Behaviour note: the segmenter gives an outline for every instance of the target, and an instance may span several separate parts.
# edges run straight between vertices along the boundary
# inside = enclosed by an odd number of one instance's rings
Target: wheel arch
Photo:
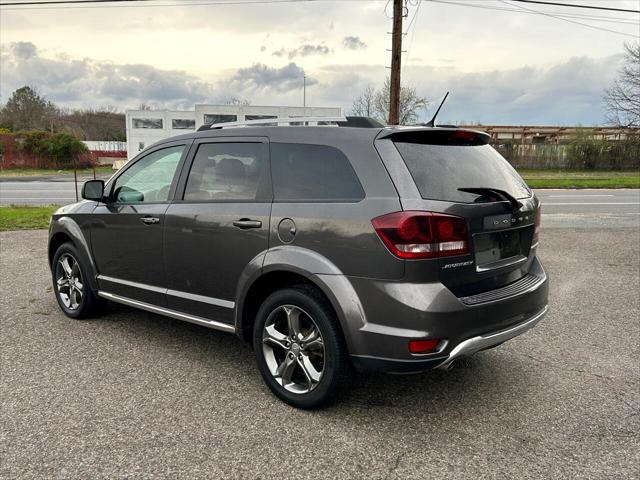
[[[93,289],[97,289],[97,283],[96,278],[97,274],[97,270],[87,241],[80,226],[71,217],[60,217],[53,221],[48,244],[48,253],[49,265],[51,269],[55,254],[59,247],[65,243],[69,242],[73,244],[90,270],[89,281]]]
[[[239,288],[241,293],[237,296],[236,309],[236,333],[246,341],[250,339],[253,323],[259,307],[266,297],[275,291],[299,284],[309,285],[317,289],[325,298],[335,313],[348,348],[351,350],[353,339],[353,332],[365,324],[364,310],[354,289],[347,277],[340,272],[329,260],[312,251],[296,247],[279,247],[265,252],[263,267],[254,270],[253,275],[242,276],[247,279]]]

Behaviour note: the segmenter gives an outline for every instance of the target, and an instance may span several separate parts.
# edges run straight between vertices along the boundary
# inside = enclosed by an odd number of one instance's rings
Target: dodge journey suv
[[[464,129],[435,127],[380,127],[351,117],[337,126],[215,126],[159,142],[142,152],[105,183],[97,179],[83,185],[83,201],[60,208],[52,217],[48,250],[55,294],[61,310],[72,319],[94,316],[106,300],[231,333],[252,344],[261,376],[275,395],[298,408],[314,408],[334,398],[347,383],[352,369],[402,373],[448,367],[459,358],[496,346],[532,328],[547,312],[548,278],[536,255],[540,220],[540,203],[515,170],[489,144],[488,134]]]

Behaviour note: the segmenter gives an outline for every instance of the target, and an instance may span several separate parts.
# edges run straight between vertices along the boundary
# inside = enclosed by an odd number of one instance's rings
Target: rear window
[[[422,197],[421,198],[457,202],[474,202],[480,195],[458,191],[459,188],[479,187],[500,189],[509,193],[514,197],[520,199],[530,197],[530,191],[525,182],[511,165],[496,151],[490,145],[468,146],[436,145],[395,141],[395,145],[406,164]]]
[[[284,202],[292,201],[301,202],[356,202],[364,198],[364,191],[349,161],[341,151],[333,147],[321,145],[271,143],[271,164],[275,201]]]

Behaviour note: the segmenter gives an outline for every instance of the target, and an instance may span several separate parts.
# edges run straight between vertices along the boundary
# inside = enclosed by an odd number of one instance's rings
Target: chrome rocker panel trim
[[[204,326],[210,328],[231,333],[235,333],[235,326],[187,314],[177,311],[142,302],[106,292],[98,290],[97,294],[101,297],[117,303],[119,303],[176,319]]]
[[[131,281],[116,278],[103,275],[98,275],[97,278],[100,281],[106,281],[136,288],[164,294],[185,299],[204,303],[230,309],[235,308],[235,303],[231,301],[184,292]]]
[[[458,344],[450,353],[447,359],[435,368],[442,369],[446,369],[457,359],[477,352],[496,345],[511,339],[524,333],[535,326],[548,312],[548,306],[545,306],[542,310],[523,322],[511,328],[494,333],[474,337],[466,340]]]

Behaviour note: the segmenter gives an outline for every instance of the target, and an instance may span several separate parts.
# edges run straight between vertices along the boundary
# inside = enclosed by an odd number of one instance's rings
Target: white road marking
[[[567,198],[586,197],[590,197],[588,198],[595,197],[612,197],[615,195],[611,194],[595,194],[593,195],[550,195],[546,198]]]
[[[587,203],[589,202],[579,203],[574,202],[572,203],[556,203],[542,202],[542,206],[551,205],[551,206],[556,205],[554,206],[565,205],[640,205],[640,202],[615,202],[593,203]]]
[[[75,197],[69,197],[67,198],[57,197],[54,198],[50,197],[28,198],[22,197],[0,197],[0,201],[22,201],[29,200],[48,201],[71,200],[76,200]]]

